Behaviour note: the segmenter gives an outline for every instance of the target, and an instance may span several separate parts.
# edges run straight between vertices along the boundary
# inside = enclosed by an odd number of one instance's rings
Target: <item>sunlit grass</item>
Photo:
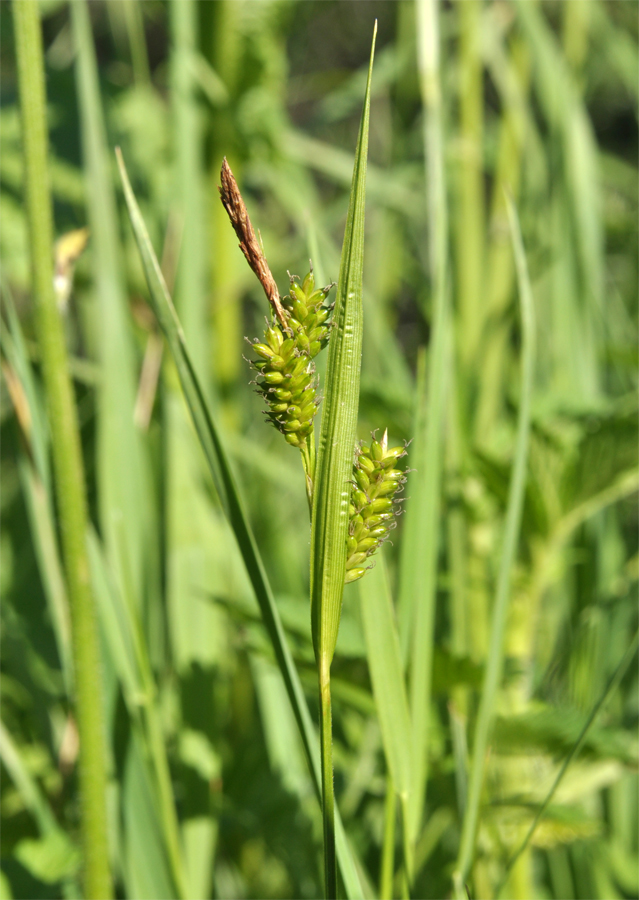
[[[225,219],[216,188],[222,156],[232,164],[282,294],[288,289],[287,269],[303,278],[310,256],[321,284],[337,279],[373,20],[380,21],[372,90],[363,285],[363,350],[357,439],[386,424],[392,446],[410,439],[406,511],[373,572],[346,589],[331,676],[339,895],[450,897],[457,865],[457,894],[478,897],[629,898],[637,895],[636,665],[614,674],[635,638],[637,563],[637,42],[636,5],[599,2],[441,4],[433,0],[364,3],[104,2],[42,5],[56,236],[87,225],[92,231],[63,321],[78,410],[90,520],[88,547],[103,659],[104,697],[96,703],[108,744],[107,827],[115,889],[126,897],[314,897],[324,893],[317,683],[309,604],[309,513],[298,451],[265,425],[242,338],[264,333],[265,304]],[[1,30],[7,69],[0,120],[0,194],[3,315],[1,584],[3,589],[2,892],[13,897],[80,896],[81,868],[76,709],[71,670],[68,588],[49,457],[56,431],[44,414],[46,351],[34,328],[20,133],[11,71],[13,22]],[[151,243],[134,218],[153,292],[152,301],[125,209],[113,151],[119,144]],[[520,311],[524,261],[535,312],[535,368]],[[165,333],[161,374],[139,390],[144,357]],[[507,197],[516,209],[522,238],[516,267]],[[150,246],[154,246],[184,334],[171,314]],[[522,447],[522,418],[529,422],[527,462]]]

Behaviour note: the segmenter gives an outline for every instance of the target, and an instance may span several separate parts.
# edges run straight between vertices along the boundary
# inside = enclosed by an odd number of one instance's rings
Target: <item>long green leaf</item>
[[[137,203],[132,191],[121,154],[117,149],[118,162],[130,218],[145,270],[153,309],[169,345],[197,434],[213,477],[218,495],[233,530],[261,610],[302,738],[317,792],[321,793],[321,776],[317,740],[300,681],[289,650],[280,618],[252,530],[221,438],[194,371],[181,326],[169,294]],[[362,897],[361,885],[340,819],[336,818],[337,855],[348,898]]]
[[[320,693],[322,796],[324,835],[325,888],[327,899],[336,897],[334,805],[330,679],[330,667],[336,646],[343,596],[350,495],[358,412],[363,326],[363,271],[365,195],[371,84],[377,24],[375,22],[364,104],[356,152],[341,260],[325,384],[326,389],[315,475],[312,515],[311,542],[311,623],[313,643],[318,669]]]
[[[198,447],[177,379],[166,379],[163,395],[163,439],[165,466],[164,512],[167,636],[176,671],[181,681],[181,708],[182,730],[210,717],[207,700],[188,677],[194,663],[212,671],[227,665],[227,644],[224,638],[224,615],[217,606],[202,603],[196,582],[206,583],[212,593],[225,592],[225,580],[236,568],[229,542],[233,540],[214,498],[206,490],[206,463]],[[206,282],[210,256],[205,206],[211,193],[205,172],[206,118],[197,90],[192,62],[200,44],[199,5],[195,0],[183,0],[168,7],[171,45],[169,64],[171,146],[172,216],[182,224],[173,298],[188,341],[192,363],[207,391],[211,388],[209,321],[211,288]],[[186,817],[181,825],[190,897],[209,896],[215,866],[201,864],[200,859],[216,860],[217,816]],[[182,803],[184,810],[198,808],[198,782],[182,778]],[[214,243],[214,262],[223,251]],[[221,552],[228,559],[227,565],[220,562]],[[237,343],[226,352],[237,351]]]
[[[26,435],[33,463],[20,459],[18,469],[30,521],[37,561],[53,627],[59,656],[69,694],[73,692],[73,670],[69,603],[55,527],[49,461],[48,431],[44,412],[28,357],[22,329],[10,294],[5,290],[4,297],[9,327],[0,329],[0,348],[24,392],[30,424]]]
[[[317,462],[312,519],[311,550],[311,612],[313,641],[317,660],[324,666],[330,667],[337,639],[344,583],[348,515],[358,411],[363,321],[362,309],[365,193],[371,83],[376,31],[375,25],[364,104],[356,153],[340,268],[325,383],[325,392]]]
[[[79,770],[81,822],[83,841],[85,894],[91,898],[107,898],[113,895],[107,831],[106,793],[106,757],[99,647],[92,593],[89,582],[86,542],[87,504],[77,412],[69,372],[64,332],[54,296],[52,255],[53,247],[53,222],[48,170],[47,108],[41,26],[38,5],[33,3],[13,3],[13,13],[16,42],[25,174],[26,200],[30,232],[30,249],[39,346],[42,356],[49,423],[51,428],[56,494],[61,525],[62,545],[72,622],[72,642],[75,678],[75,704],[80,740]]]
[[[639,642],[639,632],[636,632],[633,638],[607,683],[606,687],[593,707],[578,737],[570,751],[565,758],[545,798],[539,807],[522,843],[511,857],[506,865],[502,881],[495,891],[494,896],[499,897],[501,890],[508,875],[521,855],[525,850],[550,803],[569,766],[580,750],[591,727],[607,699],[618,686],[626,670],[636,653]]]
[[[393,786],[401,802],[406,836],[407,806],[411,788],[411,735],[409,711],[399,639],[384,554],[380,552],[376,567],[360,583],[361,615],[367,651],[368,664],[386,759]],[[407,862],[412,858],[410,842],[406,841],[404,851]]]
[[[97,466],[100,524],[109,560],[115,571],[122,591],[130,589],[133,602],[141,606],[148,585],[144,583],[145,573],[153,569],[152,560],[158,542],[150,538],[149,511],[152,505],[148,463],[139,433],[134,425],[135,383],[132,334],[127,324],[128,308],[119,243],[117,211],[99,83],[99,79],[88,4],[85,0],[70,5],[76,51],[76,74],[83,152],[87,185],[87,203],[92,239],[90,255],[98,303],[100,340],[98,346],[102,376],[97,394]]]
[[[470,870],[474,850],[490,728],[494,718],[496,699],[503,667],[504,651],[504,635],[509,603],[511,575],[518,542],[525,486],[530,424],[531,399],[533,386],[535,351],[535,334],[533,298],[528,273],[524,247],[514,204],[509,200],[508,209],[516,266],[522,318],[522,380],[517,435],[504,532],[504,538],[499,570],[496,596],[492,619],[489,652],[474,737],[472,766],[457,866],[453,875],[456,897],[461,898],[465,896],[464,884]]]
[[[421,370],[422,381],[418,386],[418,395],[425,404],[417,412],[419,427],[415,437],[412,461],[420,476],[411,480],[401,564],[400,603],[403,617],[410,620],[411,645],[409,690],[412,732],[412,787],[409,803],[409,832],[414,843],[417,839],[422,819],[427,778],[428,721],[431,701],[431,683],[437,564],[439,551],[443,421],[446,387],[448,335],[450,329],[447,298],[447,261],[448,235],[439,62],[439,30],[436,0],[420,0],[417,7],[418,17],[417,39],[420,65],[420,80],[424,114],[424,141],[430,240],[429,251],[434,312],[428,362]]]

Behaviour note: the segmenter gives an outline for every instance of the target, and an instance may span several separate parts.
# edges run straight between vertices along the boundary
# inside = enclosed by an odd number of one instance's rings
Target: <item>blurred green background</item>
[[[41,0],[49,111],[51,178],[57,236],[88,226],[92,236],[77,265],[64,319],[78,406],[92,522],[92,578],[101,631],[109,760],[109,828],[118,897],[176,897],[158,783],[164,763],[169,769],[190,898],[314,897],[322,895],[321,819],[294,720],[240,555],[222,512],[146,297],[146,285],[122,201],[112,148],[120,145],[198,369],[223,428],[313,716],[316,691],[308,606],[308,513],[298,454],[265,425],[243,353],[244,337],[261,335],[267,302],[239,250],[216,190],[223,155],[230,161],[282,294],[287,288],[286,269],[303,276],[311,256],[319,283],[336,279],[374,18],[379,24],[371,113],[360,436],[387,426],[394,444],[414,436],[419,372],[428,364],[433,321],[433,247],[445,224],[429,207],[416,11],[412,0],[91,0]],[[444,448],[441,478],[427,796],[413,897],[450,896],[477,704],[485,664],[519,401],[521,330],[504,192],[509,191],[518,207],[535,301],[537,352],[525,502],[506,634],[506,666],[491,743],[472,883],[472,897],[492,897],[539,804],[637,630],[637,219],[638,5],[634,0],[468,1],[438,4],[448,287],[453,335],[445,361]],[[60,562],[37,342],[34,335],[11,7],[1,2],[0,202],[2,274],[1,510],[2,662],[2,844],[0,898],[80,897],[76,775],[77,735],[72,714],[68,606]],[[636,658],[598,717],[501,896],[516,898],[629,898],[639,896]],[[348,587],[334,669],[335,792],[367,897],[379,896],[387,774],[355,588]],[[401,592],[399,569],[420,564],[421,556],[402,560],[402,524],[384,552],[395,597]],[[407,647],[409,619],[399,610],[400,637]]]

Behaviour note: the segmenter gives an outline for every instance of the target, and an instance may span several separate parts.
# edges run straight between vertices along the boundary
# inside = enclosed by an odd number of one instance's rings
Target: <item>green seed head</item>
[[[304,450],[319,403],[316,399],[315,369],[312,360],[328,343],[330,329],[327,323],[331,308],[323,305],[332,285],[316,291],[312,269],[300,284],[298,277],[291,277],[290,296],[284,299],[284,322],[274,318],[265,330],[263,342],[256,342],[252,346],[258,358],[252,360],[252,365],[261,376],[257,386],[268,406],[267,416],[270,422],[283,433],[288,443]]]
[[[388,535],[398,511],[396,496],[401,490],[406,479],[403,470],[396,467],[397,460],[407,453],[404,447],[388,448],[388,438],[386,430],[381,440],[373,439],[370,446],[363,444],[357,450],[353,473],[354,479],[349,508],[349,523],[345,583],[349,583],[362,577],[365,573],[364,560],[373,555]]]

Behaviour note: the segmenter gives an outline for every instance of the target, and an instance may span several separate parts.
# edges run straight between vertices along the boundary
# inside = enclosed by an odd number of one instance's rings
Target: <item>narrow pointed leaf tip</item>
[[[330,666],[337,640],[344,583],[349,517],[349,504],[358,410],[363,323],[362,298],[366,167],[367,163],[371,84],[376,28],[373,37],[365,97],[356,153],[342,253],[327,368],[325,394],[314,493],[311,546],[311,612],[313,645],[318,663],[323,667]]]

